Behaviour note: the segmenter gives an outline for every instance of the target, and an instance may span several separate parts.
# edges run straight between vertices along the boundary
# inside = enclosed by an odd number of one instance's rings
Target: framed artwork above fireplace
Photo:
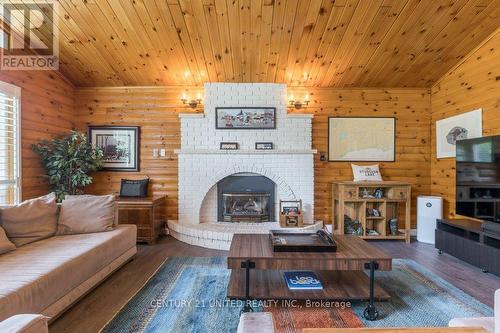
[[[276,129],[276,107],[216,107],[216,129]]]

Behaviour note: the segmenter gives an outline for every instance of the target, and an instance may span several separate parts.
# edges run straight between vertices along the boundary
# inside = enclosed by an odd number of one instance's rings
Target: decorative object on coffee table
[[[410,242],[411,197],[411,184],[393,181],[377,182],[364,182],[342,181],[332,183],[332,211],[334,230],[341,234],[361,231],[361,237],[365,239],[398,239]],[[400,223],[398,224],[405,229],[398,230],[396,234],[391,234],[388,221],[393,218],[398,218]],[[349,225],[351,220],[360,222],[361,226],[355,229]],[[372,216],[369,212],[375,209],[380,213],[380,216]],[[399,213],[402,208],[405,214],[401,217]],[[368,230],[375,230],[378,234],[371,232]],[[346,214],[350,220],[345,218]]]
[[[337,246],[331,235],[324,230],[312,231],[302,231],[298,232],[290,230],[271,230],[269,234],[271,244],[274,252],[334,252],[337,250]]]
[[[383,117],[329,117],[328,132],[328,157],[329,161],[389,161],[391,162],[395,160],[395,147],[396,119]]]
[[[216,107],[216,129],[276,129],[276,107]]]
[[[103,152],[103,166],[102,170],[113,171],[128,171],[132,172],[139,171],[140,155],[140,128],[137,126],[89,126],[88,133],[90,143],[95,147],[99,147]]]
[[[137,242],[146,242],[150,245],[154,244],[161,233],[164,229],[166,221],[166,200],[167,196],[163,195],[164,196],[158,196],[142,198],[118,198],[116,202],[118,209],[118,224],[133,224],[137,225]]]
[[[302,202],[302,200],[292,200],[286,201],[280,200],[280,227],[299,227],[303,225]]]

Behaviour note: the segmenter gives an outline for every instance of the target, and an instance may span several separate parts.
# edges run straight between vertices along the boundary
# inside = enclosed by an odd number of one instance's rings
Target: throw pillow
[[[113,229],[116,211],[116,199],[115,195],[106,195],[100,196],[86,195],[76,196],[66,196],[65,200],[61,203],[61,206],[58,227],[58,234],[62,235],[69,234],[75,234],[90,233],[108,231]]]
[[[383,180],[379,169],[379,165],[361,166],[353,164],[351,164],[354,178],[354,181],[381,181]]]
[[[0,223],[9,238],[17,247],[53,236],[57,229],[57,220],[58,208],[55,193],[50,194],[37,198],[25,201],[17,205],[6,207],[0,209]]]
[[[3,228],[1,226],[0,228],[0,254],[6,253],[12,251],[16,249],[16,246],[8,239],[6,234]]]

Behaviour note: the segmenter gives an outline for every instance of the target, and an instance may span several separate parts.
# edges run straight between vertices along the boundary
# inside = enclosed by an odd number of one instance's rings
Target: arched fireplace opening
[[[225,222],[269,222],[274,220],[275,212],[275,192],[276,184],[270,179],[262,175],[251,173],[239,173],[224,178],[217,183],[217,205],[218,221]]]

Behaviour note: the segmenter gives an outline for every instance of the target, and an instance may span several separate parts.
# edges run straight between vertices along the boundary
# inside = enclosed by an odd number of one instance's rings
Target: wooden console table
[[[118,224],[135,224],[137,227],[137,242],[146,242],[150,245],[155,243],[165,225],[166,213],[166,196],[152,196],[154,197],[136,198],[118,198],[117,202],[118,210]]]
[[[393,181],[375,182],[364,182],[342,181],[332,183],[332,221],[334,228],[336,234],[344,234],[344,215],[349,216],[353,220],[357,220],[361,223],[363,230],[361,237],[365,239],[394,239],[405,240],[408,244],[410,241],[411,219],[411,184]],[[391,234],[389,226],[389,220],[393,218],[398,218],[398,230],[396,235]],[[367,194],[372,195],[378,189],[383,189],[383,196],[378,198],[364,196]],[[368,214],[368,210],[376,209],[380,213],[379,217]],[[367,234],[367,229],[374,230],[378,233],[374,235]]]

